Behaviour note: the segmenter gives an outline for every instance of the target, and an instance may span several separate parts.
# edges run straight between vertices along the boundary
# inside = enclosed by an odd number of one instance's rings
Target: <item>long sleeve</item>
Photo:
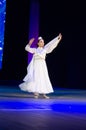
[[[27,44],[25,48],[25,50],[33,54],[34,52],[35,54],[36,48],[32,48]]]
[[[52,52],[57,46],[60,40],[59,41],[58,36],[56,37],[44,46],[44,50],[45,49],[47,54]]]

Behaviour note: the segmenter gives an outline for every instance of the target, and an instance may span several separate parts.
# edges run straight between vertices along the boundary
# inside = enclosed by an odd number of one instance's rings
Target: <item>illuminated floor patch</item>
[[[67,89],[61,90],[57,90],[59,89],[55,90],[55,91],[53,95],[50,95],[50,99],[45,99],[41,96],[40,95],[39,99],[34,99],[32,94],[24,93],[22,92],[18,89],[12,89],[8,88],[4,89],[2,87],[0,95],[0,110],[7,111],[5,110],[10,111],[26,111],[37,110],[41,110],[45,111],[46,110],[60,112],[65,112],[72,113],[70,112],[75,113],[75,112],[82,113],[86,113],[86,91],[74,90],[65,90]]]
[[[9,100],[0,101],[0,110],[15,111],[23,111],[38,110],[50,110],[60,112],[69,112],[67,113],[75,112],[82,113],[86,113],[86,103],[85,101],[81,102],[82,101],[68,100],[62,100],[56,99],[48,100],[42,99],[44,100],[40,99],[38,100],[32,99],[34,100],[29,99],[23,100],[23,102],[21,98],[20,101],[16,99],[17,100],[14,100],[10,99],[12,100],[7,101]]]

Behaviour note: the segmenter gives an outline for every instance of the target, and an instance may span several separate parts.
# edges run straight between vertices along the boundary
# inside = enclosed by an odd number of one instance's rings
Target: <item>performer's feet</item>
[[[38,97],[38,95],[33,95],[35,96],[33,97],[37,99]]]
[[[49,97],[44,94],[43,93],[43,97],[47,99],[51,98]]]
[[[39,95],[38,93],[34,93],[34,98],[36,98],[37,99]]]

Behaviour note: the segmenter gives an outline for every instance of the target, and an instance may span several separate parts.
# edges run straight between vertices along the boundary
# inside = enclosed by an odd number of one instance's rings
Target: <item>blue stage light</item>
[[[6,0],[0,0],[0,70],[2,67],[3,54],[4,40],[4,36],[5,26],[5,22],[6,8]]]

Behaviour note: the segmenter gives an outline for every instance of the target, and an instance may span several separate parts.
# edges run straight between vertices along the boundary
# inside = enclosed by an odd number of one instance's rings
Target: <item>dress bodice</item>
[[[34,55],[34,59],[45,59],[46,55],[46,51],[43,49],[45,48],[39,47],[36,49],[36,51]]]

